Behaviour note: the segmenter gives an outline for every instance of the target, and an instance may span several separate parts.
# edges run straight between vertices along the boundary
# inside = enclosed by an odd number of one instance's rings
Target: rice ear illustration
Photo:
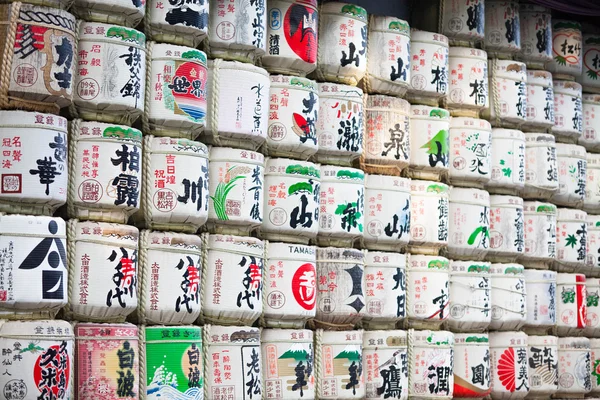
[[[231,190],[237,185],[237,181],[246,177],[246,174],[250,173],[250,168],[235,166],[226,171],[223,181],[218,183],[214,196],[210,196],[213,201],[214,210],[219,220],[223,220],[224,221],[229,220],[226,209],[226,205],[227,197]]]

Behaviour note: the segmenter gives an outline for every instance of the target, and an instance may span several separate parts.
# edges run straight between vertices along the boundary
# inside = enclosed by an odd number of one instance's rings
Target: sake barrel
[[[201,302],[200,303],[202,242],[199,236],[168,232],[151,231],[143,230],[141,234],[140,241],[139,298],[137,312],[137,321],[141,324],[151,324],[168,325],[191,324],[200,316]]]
[[[410,168],[409,173],[413,178],[439,181],[447,177],[449,165],[449,154],[450,150],[449,143],[450,115],[448,111],[440,108],[423,105],[411,105],[410,116],[410,139],[411,143],[410,160]]]
[[[518,261],[529,268],[536,268],[547,269],[556,256],[557,228],[557,210],[556,206],[550,203],[534,202],[525,201],[524,204],[524,251]]]
[[[88,0],[74,0],[71,10],[79,20],[98,22],[119,25],[132,28],[137,26],[145,15],[146,1],[137,1],[115,0],[108,1]]]
[[[521,49],[518,58],[526,62],[528,67],[540,69],[543,69],[546,63],[552,60],[552,26],[551,9],[534,4],[520,4],[519,13],[520,19]]]
[[[0,189],[0,212],[52,215],[57,208],[66,203],[68,173],[67,162],[67,122],[65,118],[53,115],[22,111],[0,111],[0,134],[2,154],[2,160],[0,171],[2,177]],[[26,145],[22,147],[24,141]]]
[[[455,186],[461,186],[483,188],[485,184],[490,180],[491,169],[491,145],[492,139],[491,135],[492,129],[490,123],[484,119],[462,118],[452,118],[450,122],[449,139],[450,146],[449,169],[449,179],[451,184]]]
[[[318,26],[319,18],[317,0],[277,0],[268,2],[268,18],[267,31],[269,39],[267,52],[261,59],[262,66],[266,68],[270,73],[276,73],[305,76],[316,68],[318,41]]]
[[[543,334],[556,325],[556,303],[557,275],[555,271],[526,269],[525,268],[524,273],[527,292],[526,303],[526,319],[525,330],[529,333]]]
[[[596,34],[585,34],[583,37],[582,54],[581,58],[582,66],[582,71],[581,75],[576,75],[576,80],[585,87],[586,92],[593,93],[600,93],[600,85],[597,81],[600,76],[600,67],[598,64],[597,60],[600,55],[600,35]]]
[[[454,187],[449,189],[449,234],[447,252],[448,256],[452,259],[463,259],[467,260],[482,259],[487,253],[489,247],[490,235],[490,204],[488,192],[482,190]]]
[[[542,133],[525,133],[525,184],[521,194],[526,199],[548,199],[559,189],[558,170],[556,146],[554,135]]]
[[[207,77],[206,56],[204,52],[187,47],[161,43],[149,42],[148,47],[148,56],[150,63],[151,74],[147,82],[145,105],[146,111],[142,119],[145,132],[158,136],[184,137],[190,139],[194,139],[200,134],[204,127],[207,108]]]
[[[67,209],[70,217],[85,220],[94,220],[107,222],[126,223],[131,215],[139,209],[142,173],[142,132],[132,127],[91,121],[74,120],[71,125],[69,152],[69,168],[72,179],[68,188],[68,198]]]
[[[465,1],[453,0],[444,0],[441,4],[442,24],[441,33],[449,37],[451,44],[460,43],[466,45],[470,45],[479,42],[483,42],[485,29],[484,0],[469,0]]]
[[[527,293],[523,266],[518,264],[491,264],[491,302],[492,306],[490,330],[498,330],[507,331],[520,329],[526,322],[527,318],[526,299]]]
[[[600,123],[598,120],[598,116],[600,113],[600,95],[588,94],[584,94],[582,97],[582,107],[583,133],[579,136],[578,143],[586,148],[586,150],[596,152],[600,151]]]
[[[586,222],[587,214],[583,211],[573,209],[559,208],[557,210],[557,240],[556,238],[557,250],[556,257],[554,263],[554,267],[561,272],[565,272],[576,271],[581,268],[584,268],[587,254],[587,229]]]
[[[491,195],[490,198],[490,243],[487,255],[488,259],[510,261],[514,261],[523,254],[525,245],[524,232],[524,220],[523,199],[513,196]]]
[[[159,0],[147,0],[146,10],[145,31],[150,39],[159,42],[188,46],[196,48],[208,34],[209,10],[209,1],[187,3],[181,2],[170,3],[167,5]],[[223,11],[226,5],[222,1],[219,11]]]
[[[203,399],[204,374],[204,363],[202,349],[202,328],[191,326],[177,326],[169,327],[161,326],[145,327],[139,327],[140,335],[140,398],[145,398],[149,400],[160,400],[166,398],[178,396],[183,399],[198,400]]]
[[[130,400],[139,398],[139,367],[138,328],[134,325],[127,324],[77,323],[75,327],[77,367],[75,380],[78,399],[95,398],[122,398]]]
[[[316,378],[315,397],[322,399],[333,399],[348,400],[365,398],[366,393],[363,363],[363,330],[341,331],[342,332],[317,330],[315,334],[315,361],[317,369]]]
[[[448,41],[448,37],[435,32],[427,32],[414,29],[411,31],[410,68],[410,85],[406,96],[412,104],[426,104],[437,107],[439,100],[447,96],[448,90],[449,48]]]
[[[379,175],[366,175],[365,180],[365,222],[364,243],[365,247],[371,250],[399,250],[404,248],[409,244],[411,203],[410,194],[410,180],[405,178]]]
[[[449,214],[449,197],[448,195],[449,187],[443,183],[414,180],[411,181],[411,192],[410,235],[409,248],[411,252],[415,252],[421,254],[438,254],[441,248],[447,246],[448,242]]]
[[[557,273],[557,333],[562,336],[569,335],[578,335],[582,333],[582,330],[586,328],[587,312],[586,281],[585,275],[581,274],[577,274]]]
[[[296,244],[289,244],[268,242],[266,246],[266,269],[263,275],[264,285],[263,294],[266,298],[264,304],[264,318],[266,326],[282,328],[303,328],[306,321],[315,316],[317,295],[316,256],[316,251],[315,247]]]
[[[317,248],[317,261],[316,265],[317,281],[317,305],[315,322],[328,328],[346,327],[350,328],[361,320],[366,313],[365,306],[365,295],[364,252],[355,249],[326,247],[328,248]]]
[[[235,0],[227,2],[223,0],[209,0],[209,8],[208,39],[205,44],[210,59],[222,59],[240,61],[246,63],[254,63],[258,57],[262,56],[266,53],[267,43],[267,12],[266,0],[257,0],[249,4],[241,0]]]
[[[420,329],[437,329],[448,319],[450,298],[449,291],[449,261],[446,257],[423,255],[411,255],[407,267],[407,309],[408,327]]]
[[[73,2],[73,0],[30,0],[27,2],[31,4],[42,5],[46,5],[49,7],[61,9],[67,9],[71,7]]]
[[[67,281],[66,232],[65,222],[60,218],[56,218],[37,216],[10,215],[0,217],[0,262],[4,267],[0,269],[0,298],[2,302],[0,309],[0,317],[12,319],[33,319],[54,318],[59,309],[66,304],[68,299]]]
[[[527,70],[525,64],[517,61],[492,59],[488,70],[488,74],[490,81],[490,108],[483,114],[496,126],[506,126],[513,127],[518,126],[526,121],[527,117]],[[514,5],[517,2],[506,2]]]
[[[596,277],[600,276],[600,216],[596,215],[587,215],[586,222],[587,227],[586,256],[586,263],[585,261],[587,275]]]
[[[485,21],[485,46],[488,51],[496,54],[509,55],[520,52],[521,48],[521,35],[520,26],[519,5],[518,1],[494,0],[486,0]]]
[[[70,319],[81,321],[90,321],[123,322],[127,316],[138,307],[138,229],[132,226],[99,222],[70,220],[68,223],[69,245],[74,248],[73,255],[69,260],[69,302],[65,311]]]
[[[320,193],[319,226],[317,241],[320,245],[328,244],[340,246],[349,245],[363,237],[364,213],[364,173],[358,169],[330,166],[321,166],[322,181]]]
[[[363,363],[365,371],[366,399],[383,399],[390,398],[408,400],[408,363],[407,332],[402,330],[378,331],[365,331],[363,335]]]
[[[559,186],[558,191],[554,192],[550,199],[554,204],[572,207],[581,207],[585,198],[587,168],[586,153],[585,149],[581,146],[573,145],[569,144],[557,143],[556,146]]]
[[[574,21],[552,19],[552,51],[553,59],[547,66],[549,71],[564,76],[579,76],[582,72],[582,36],[581,23]]]
[[[525,136],[522,131],[510,129],[494,128],[492,131],[492,147],[494,150],[491,157],[492,163],[492,169],[491,178],[486,187],[491,193],[511,194],[515,195],[521,191],[524,187],[526,170],[526,149]]]
[[[583,337],[559,337],[558,341],[558,389],[556,396],[569,398],[574,396],[578,398],[591,391],[592,387],[591,380],[591,358],[590,339]]]
[[[410,105],[407,101],[390,96],[375,95],[367,97],[366,108],[366,128],[364,140],[364,150],[360,160],[362,169],[369,173],[392,175],[399,175],[400,171],[408,167],[411,155]]]
[[[491,392],[490,369],[490,351],[488,334],[454,334],[454,398],[481,398],[487,396]]]
[[[530,388],[528,373],[527,351],[528,347],[528,338],[526,334],[522,332],[489,332],[489,339],[491,358],[491,395],[492,399],[522,399],[527,395]]]
[[[320,186],[320,167],[312,163],[280,158],[270,158],[266,160],[264,191],[266,192],[264,204],[263,221],[260,229],[261,237],[268,239],[287,242],[308,244],[309,239],[313,239],[317,236],[318,226]]]
[[[447,107],[453,116],[466,117],[477,117],[481,111],[489,107],[488,88],[488,68],[487,53],[482,50],[472,48],[460,47],[450,47],[449,54],[449,94],[447,100]]]
[[[532,70],[527,70],[527,99],[526,120],[523,124],[524,128],[532,131],[539,130],[545,130],[554,126],[554,92],[552,74],[546,71]]]
[[[0,86],[0,105],[3,109],[12,108],[42,112],[58,113],[61,107],[69,106],[73,98],[73,75],[75,71],[77,44],[75,39],[76,22],[74,16],[63,10],[53,9],[36,5],[14,2],[0,6],[0,20],[3,26],[0,33],[5,39],[4,58],[0,64],[5,72],[5,78]],[[35,31],[35,40],[32,39]]]
[[[453,369],[454,365],[454,334],[448,331],[436,331],[426,330],[416,331],[410,330],[408,335],[409,341],[409,399],[421,400],[430,399],[449,399],[453,397],[454,381]]]
[[[555,336],[528,336],[528,370],[530,385],[530,390],[527,399],[547,399],[558,390],[558,338]]]
[[[207,220],[209,212],[209,193],[209,189],[208,148],[202,143],[180,138],[145,136],[143,144],[144,162],[144,170],[151,173],[144,176],[145,181],[142,185],[140,211],[133,215],[133,220],[145,228],[161,230],[174,230],[195,233]],[[235,171],[231,171],[224,179],[233,175]]]
[[[600,337],[600,330],[598,329],[600,326],[600,279],[596,278],[586,278],[586,304],[587,308],[586,325],[582,333],[587,337]]]
[[[314,399],[315,395],[315,363],[313,343],[313,331],[300,329],[264,329],[261,333],[261,350],[264,386],[265,393],[263,399],[282,399],[289,400],[301,398]]]
[[[363,8],[353,4],[338,2],[329,2],[321,5],[319,13],[319,34],[316,75],[319,81],[337,82],[349,85],[356,86],[366,73],[367,69],[367,49],[368,45],[367,32],[367,11]]]
[[[365,254],[365,263],[366,311],[362,324],[370,329],[393,329],[398,321],[406,317],[406,273],[407,255],[398,253],[370,251]]]
[[[85,120],[93,120],[130,125],[144,112],[144,104],[146,85],[146,39],[144,34],[136,30],[120,26],[94,22],[82,22],[79,26],[79,40],[77,50],[79,67],[75,74],[74,80],[75,94],[73,102],[78,115]]]
[[[364,122],[363,103],[363,92],[358,88],[325,82],[318,84],[319,92],[319,110],[317,124],[318,151],[315,155],[316,161],[330,164],[351,165],[353,160],[359,157],[363,152],[363,126]],[[401,148],[403,135],[401,131],[396,133],[395,147]],[[400,125],[398,129],[404,128]]]
[[[228,148],[213,147],[210,151],[209,178],[210,206],[208,210],[208,227],[218,233],[227,233],[247,235],[260,226],[264,218],[264,156],[257,152]]]
[[[201,285],[203,319],[209,323],[215,322],[221,325],[248,324],[250,325],[263,313],[263,304],[264,243],[257,238],[225,235],[208,235],[207,244],[203,249],[203,259],[207,259],[203,264]],[[223,281],[223,272],[227,279]]]
[[[575,82],[553,80],[554,92],[554,105],[555,123],[552,128],[552,132],[559,141],[570,143],[576,143],[581,136],[583,132],[582,99],[582,89],[581,85]]]
[[[51,398],[59,400],[73,399],[75,366],[74,353],[74,337],[72,327],[68,322],[62,321],[40,320],[36,321],[17,321],[3,322],[0,326],[0,345],[4,351],[2,358],[4,365],[4,374],[0,378],[0,384],[3,389],[3,398],[8,399],[24,399]]]
[[[204,336],[203,344],[208,347],[203,352],[208,355],[208,359],[212,361],[211,365],[206,366],[204,384],[208,399],[218,399],[221,395],[235,399],[261,399],[263,389],[261,384],[263,378],[260,343],[260,329],[247,326],[229,326],[205,325],[203,330]]]
[[[369,93],[378,93],[396,96],[403,96],[408,89],[411,78],[411,53],[410,48],[411,34],[408,22],[389,16],[370,15],[368,26],[368,45],[369,51],[367,55],[367,72],[362,82],[363,89]]]
[[[286,157],[305,160],[317,152],[317,119],[319,108],[318,87],[316,82],[304,78],[281,75],[270,75],[269,115],[266,143],[267,153],[272,156]],[[294,2],[292,7],[306,7]]]
[[[482,331],[486,329],[491,321],[490,276],[490,263],[486,262],[466,261],[450,261],[450,278],[449,295],[450,301],[449,316],[446,324],[449,329],[456,332],[465,332]]]
[[[586,163],[587,161],[586,178],[585,195],[583,209],[591,213],[596,213],[600,211],[600,154],[590,153],[586,153]]]
[[[248,64],[217,59],[208,61],[207,96],[207,105],[206,124],[203,137],[206,143],[224,147],[232,147],[250,150],[256,150],[266,141],[268,128],[270,84],[269,75],[264,69]],[[249,7],[238,4],[237,9],[245,9]],[[260,3],[264,4],[264,0],[256,0],[256,4]]]

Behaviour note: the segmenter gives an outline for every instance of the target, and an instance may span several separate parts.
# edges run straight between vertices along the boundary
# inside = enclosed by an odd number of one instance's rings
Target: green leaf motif
[[[226,209],[226,205],[227,197],[229,193],[236,185],[236,181],[245,178],[245,175],[238,175],[233,178],[227,183],[223,182],[219,182],[215,191],[215,196],[210,196],[213,201],[213,205],[216,213],[219,220],[225,221],[229,219]],[[235,166],[228,170],[229,173]]]
[[[298,182],[298,183],[290,185],[288,189],[288,195],[293,195],[301,193],[307,193],[312,194],[313,192],[313,188],[311,184],[307,182]]]
[[[597,80],[599,76],[600,75],[596,72],[591,70],[588,70],[586,73],[590,79]]]
[[[567,63],[565,58],[561,56],[556,56],[554,59],[559,65],[566,66]]]
[[[421,149],[427,149],[426,152],[428,154],[438,154],[438,149],[436,143],[440,143],[440,152],[443,154],[447,154],[449,151],[449,145],[448,130],[440,130],[435,136],[421,147]]]
[[[573,166],[569,167],[569,173],[571,174],[575,174],[577,172],[577,168],[576,166]]]
[[[503,168],[502,171],[504,176],[510,178],[512,174],[512,169],[510,168]]]
[[[571,246],[573,249],[577,242],[577,238],[572,234],[571,234],[567,236],[566,241],[565,247]]]
[[[596,381],[597,385],[600,385],[600,375],[599,371],[600,363],[600,359],[596,360],[594,360],[592,371],[592,373],[591,374],[596,377]]]

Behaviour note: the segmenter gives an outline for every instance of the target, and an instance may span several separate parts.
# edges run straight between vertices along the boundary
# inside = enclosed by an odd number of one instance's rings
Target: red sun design
[[[514,348],[507,348],[503,353],[500,358],[498,362],[497,369],[497,373],[500,380],[503,386],[510,392],[514,392],[516,388],[515,381],[515,365]]]
[[[318,15],[317,11],[304,5],[298,4],[293,4],[286,13],[284,20],[284,34],[287,42],[291,49],[304,61],[310,63],[315,63],[317,55],[317,37]]]
[[[54,398],[63,398],[64,394],[68,392],[68,388],[70,376],[70,360],[66,348],[66,343],[63,342],[62,348],[58,345],[51,346],[38,357],[34,366],[33,376],[38,388],[43,395]]]

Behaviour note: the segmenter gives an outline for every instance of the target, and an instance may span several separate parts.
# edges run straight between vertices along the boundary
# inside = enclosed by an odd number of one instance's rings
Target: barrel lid
[[[202,143],[182,138],[156,137],[147,136],[150,140],[150,153],[159,153],[176,154],[180,155],[183,154],[190,156],[196,156],[206,158],[208,158],[208,147]]]
[[[516,332],[490,332],[489,334],[490,348],[517,347],[522,347],[528,345],[528,335],[522,332],[518,331]]]
[[[478,346],[482,345],[487,347],[489,344],[489,337],[487,333],[454,333],[454,346]]]
[[[369,95],[367,98],[367,102],[366,106],[367,111],[379,110],[380,111],[386,111],[390,112],[408,114],[410,109],[410,103],[406,100],[391,96],[381,95]]]
[[[524,268],[521,264],[511,263],[492,263],[490,269],[492,276],[497,275],[503,276],[510,275],[519,276],[523,276],[524,272]]]
[[[600,94],[592,94],[586,93],[582,95],[582,98],[583,104],[587,104],[600,105]]]
[[[92,242],[101,242],[108,245],[116,245],[131,248],[138,248],[139,230],[135,226],[121,224],[89,221],[77,221],[75,225],[76,234],[75,241]]]
[[[351,331],[322,331],[322,344],[328,344],[349,345],[360,346],[360,347],[344,349],[347,351],[351,351],[360,353],[360,348],[362,348],[363,342],[363,338],[364,330],[353,330]],[[361,356],[357,353],[357,357]]]
[[[365,256],[365,267],[371,267],[398,268],[405,269],[407,261],[407,255],[402,253],[392,252],[368,251]]]
[[[366,23],[368,18],[367,11],[363,8],[357,5],[344,3],[340,2],[328,2],[322,4],[320,10],[320,15],[327,14],[339,14],[358,20],[362,21]]]
[[[409,23],[407,21],[399,19],[395,17],[390,16],[370,15],[368,24],[370,32],[375,31],[383,31],[387,33],[392,33],[396,35],[402,35],[410,38],[411,34]]]
[[[364,264],[364,254],[361,250],[349,248],[321,247],[317,247],[317,262],[337,262],[335,261],[343,262],[348,261],[355,262],[360,264]]]
[[[197,235],[186,234],[173,232],[151,231],[147,231],[147,242],[141,244],[149,249],[158,250],[165,250],[190,252],[200,254],[202,250],[202,239]]]
[[[554,94],[559,93],[568,95],[576,97],[582,97],[582,88],[581,84],[573,81],[557,80],[553,80],[554,90]]]
[[[586,282],[586,278],[584,274],[562,273],[557,273],[557,285],[565,284],[568,285],[581,284],[585,284]]]
[[[525,136],[523,132],[519,130],[514,129],[496,128],[492,128],[492,140],[497,139],[509,139],[519,141],[525,141]]]
[[[523,204],[524,211],[527,215],[527,213],[536,213],[548,215],[557,215],[557,209],[556,205],[550,203],[546,203],[535,201],[525,201]]]
[[[588,289],[593,287],[594,288],[600,287],[600,278],[590,278],[586,277],[586,288],[588,288]],[[589,289],[588,291],[588,296],[589,294]]]
[[[557,221],[562,222],[585,222],[587,218],[587,213],[584,211],[575,209],[565,208],[557,208]]]
[[[316,94],[318,91],[318,86],[316,81],[307,78],[292,76],[282,75],[270,75],[271,89],[280,88],[285,88],[293,90],[299,90],[308,91],[312,92]]]
[[[77,340],[113,340],[117,339],[128,340],[138,340],[138,326],[128,323],[115,324],[103,323],[79,323],[75,325],[75,335]]]
[[[127,126],[94,121],[79,121],[79,129],[76,133],[79,139],[93,138],[104,139],[119,139],[136,142],[136,144],[141,145],[142,137],[142,133],[140,130]]]
[[[484,206],[490,206],[490,196],[488,192],[484,190],[468,188],[452,187],[449,190],[449,201],[452,203],[470,204]]]
[[[121,26],[95,22],[86,22],[82,21],[80,26],[79,37],[79,41],[107,41],[125,46],[133,46],[137,47],[145,53],[146,36],[141,32],[135,29]]]
[[[57,24],[56,21],[59,20],[61,30],[69,31],[73,36],[75,33],[76,23],[76,19],[74,15],[62,9],[46,7],[38,5],[39,4],[58,3],[64,6],[68,3],[69,5],[73,2],[67,1],[61,1],[57,2],[29,2],[32,3],[38,3],[38,4],[31,4],[23,3],[16,9],[20,11],[21,15],[25,14],[29,16],[28,22],[31,21],[28,25],[36,26],[43,25],[50,27],[50,29],[54,28]],[[16,2],[10,1],[3,1],[2,4],[11,4]],[[19,22],[24,24],[26,23],[22,20]],[[51,14],[45,14],[50,10]],[[47,23],[48,19],[51,23]],[[5,16],[3,10],[3,17]]]
[[[455,47],[451,46],[449,49],[449,54],[450,58],[456,57],[457,58],[473,58],[488,62],[487,61],[487,52],[483,50],[471,48],[463,47]]]
[[[450,115],[449,111],[442,108],[429,106],[425,105],[410,105],[411,113],[410,111],[411,119],[431,119],[445,121],[447,122],[450,121]]]
[[[404,330],[374,330],[372,331],[365,331],[363,335],[363,349],[375,349],[390,348],[394,349],[399,348],[407,348],[407,332]]]
[[[189,47],[171,44],[153,42],[152,55],[152,60],[159,59],[168,59],[186,61],[194,62],[206,66],[207,59],[206,54],[202,51]]]
[[[206,342],[209,345],[230,345],[234,344],[245,345],[258,345],[260,342],[260,332],[258,328],[246,326],[227,326],[211,325],[209,333]]]
[[[217,250],[226,252],[229,251],[244,254],[252,255],[260,257],[263,257],[264,251],[264,242],[259,239],[251,237],[243,237],[230,235],[210,234],[208,241],[208,250]]]
[[[453,346],[454,342],[454,336],[453,332],[445,331],[420,330],[414,332],[413,337],[414,346],[424,347],[422,346],[431,347],[448,347]]]
[[[552,21],[553,27],[553,33],[554,31],[563,30],[577,30],[581,31],[581,25],[579,22],[570,20],[557,19],[553,19]]]
[[[267,158],[265,165],[265,176],[272,175],[280,175],[293,176],[301,178],[320,180],[321,176],[320,167],[319,165],[311,162],[294,160],[283,158]]]
[[[541,13],[545,13],[549,14],[552,12],[549,8],[533,4],[525,4],[521,3],[520,6],[520,11],[521,13],[528,12]]]
[[[327,165],[321,165],[321,176],[323,182],[332,182],[349,183],[364,184],[365,173],[362,170],[348,167],[343,167]]]
[[[391,191],[398,192],[410,193],[410,179],[392,176],[365,174],[365,189],[375,189]]]
[[[448,47],[449,42],[447,37],[441,34],[435,32],[431,32],[420,30],[413,28],[411,31],[411,46],[418,42],[435,43],[445,47]]]
[[[239,149],[220,147],[210,147],[210,162],[218,162],[227,161],[231,162],[244,163],[264,166],[264,155],[260,153],[252,151]]]
[[[590,344],[590,340],[585,337],[558,337],[558,344],[559,350],[591,350]]]
[[[228,61],[220,60],[220,62],[218,65],[220,71],[225,70],[231,70],[235,73],[236,72],[243,71],[260,75],[266,78],[269,78],[269,73],[265,69],[256,66],[252,64],[235,61]],[[211,71],[213,71],[215,67],[215,60],[209,59],[207,63],[208,69]]]
[[[585,159],[586,157],[586,151],[584,147],[579,145],[560,143],[556,143],[557,156],[570,157]]]
[[[600,215],[594,215],[588,214],[586,218],[586,222],[588,230],[600,230]]]
[[[525,269],[524,274],[526,281],[543,281],[556,282],[556,277],[557,273],[555,271],[545,270],[529,269]]]
[[[40,341],[49,338],[45,340],[52,340],[52,338],[63,340],[74,340],[74,331],[70,323],[60,320],[37,320],[35,321],[6,321],[0,325],[0,338],[5,337],[15,338],[22,337],[37,337]]]
[[[500,59],[491,64],[494,65],[495,63],[495,69],[491,68],[487,71],[490,76],[495,71],[497,77],[502,78],[519,81],[527,82],[527,69],[525,63],[511,60],[506,60]]]
[[[461,261],[451,260],[449,265],[450,269],[450,274],[461,275],[466,273],[471,274],[482,275],[486,276],[490,274],[491,263],[483,261]]]
[[[262,344],[277,342],[309,343],[313,344],[313,331],[306,329],[263,329],[261,333],[261,340]],[[302,347],[298,350],[303,351],[305,350]]]
[[[530,335],[528,338],[528,345],[531,346],[557,346],[558,344],[558,337],[554,336],[540,336]]]
[[[201,327],[186,325],[188,326],[157,326],[145,327],[145,338],[146,342],[166,342],[170,343],[175,342],[182,342],[187,343],[191,342],[200,343],[202,342],[202,329]]]
[[[503,195],[490,195],[490,207],[512,207],[523,208],[523,199],[519,197],[515,196]]]
[[[490,132],[492,131],[491,123],[483,119],[479,119],[466,117],[452,117],[450,121],[450,129],[465,129],[482,130]]]
[[[539,85],[549,87],[553,87],[553,78],[551,73],[547,71],[537,70],[527,70],[527,85]]]
[[[0,217],[0,235],[13,235],[17,236],[22,235],[40,237],[66,238],[66,225],[64,219],[57,217],[37,216],[21,215],[4,215]]]
[[[0,128],[35,128],[53,130],[63,132],[67,132],[67,119],[63,117],[51,114],[47,114],[41,113],[16,110],[0,110]]]
[[[362,105],[363,91],[359,88],[352,86],[327,82],[318,82],[318,92],[319,98],[333,98],[358,102]]]
[[[531,146],[535,143],[543,144],[545,146],[555,146],[555,138],[552,134],[542,133],[525,133],[526,146]]]
[[[440,256],[422,255],[418,255],[414,254],[410,256],[407,266],[411,270],[419,270],[436,271],[449,272],[449,261],[447,258]]]
[[[583,43],[586,45],[600,45],[600,34],[585,32],[587,33],[583,33]]]
[[[307,245],[286,243],[267,242],[267,258],[270,260],[283,260],[306,261],[314,263],[316,262],[316,247]]]
[[[443,183],[439,182],[435,182],[419,180],[411,180],[411,193],[430,193],[443,195],[448,193],[449,189],[449,186]]]

